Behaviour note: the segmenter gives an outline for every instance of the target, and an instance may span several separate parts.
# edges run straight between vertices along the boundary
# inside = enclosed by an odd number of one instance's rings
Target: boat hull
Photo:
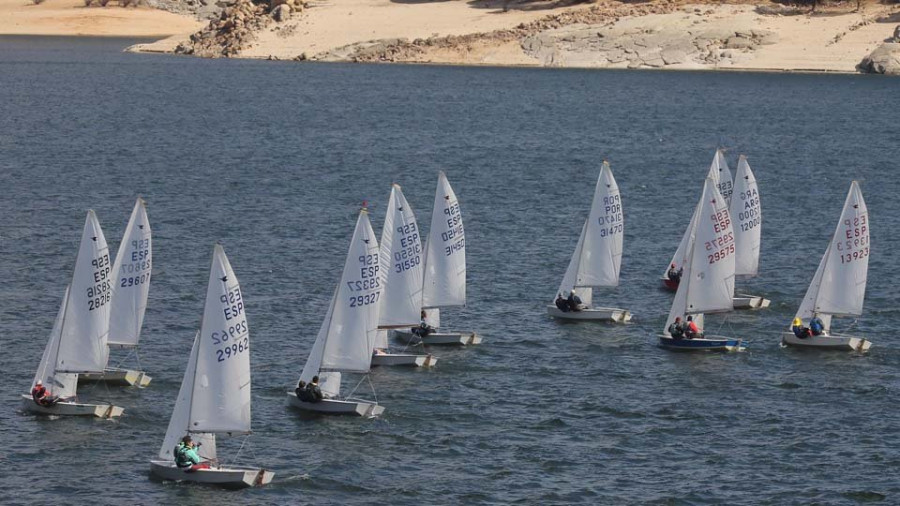
[[[377,354],[372,357],[371,366],[398,366],[421,367],[431,367],[435,366],[437,362],[437,358],[429,354],[425,355],[407,354]]]
[[[432,333],[423,338],[408,330],[393,330],[394,338],[406,344],[443,345],[454,345],[461,346],[481,344],[482,338],[473,332],[463,333],[437,332]]]
[[[757,296],[745,294],[739,294],[733,298],[733,305],[734,309],[749,309],[753,310],[758,309],[764,309],[770,307],[771,301],[761,296]]]
[[[745,347],[745,343],[740,339],[730,338],[722,336],[707,336],[703,338],[693,339],[685,339],[675,340],[669,336],[659,335],[659,346],[663,348],[675,351],[688,351],[692,352],[703,351],[742,351]]]
[[[126,386],[137,386],[142,388],[148,386],[152,378],[142,371],[122,369],[112,369],[107,369],[102,373],[87,373],[79,374],[78,379],[79,383],[86,382],[104,382],[111,385]]]
[[[104,418],[113,418],[121,416],[124,412],[124,408],[107,404],[86,404],[66,402],[60,402],[52,406],[42,406],[35,403],[31,395],[25,394],[21,394],[22,407],[25,411],[38,414],[61,416],[82,416]]]
[[[381,415],[385,408],[374,403],[362,401],[345,401],[333,399],[324,399],[318,402],[313,403],[302,401],[297,397],[295,393],[288,392],[288,404],[292,407],[308,412],[321,414],[340,415],[358,416],[365,417],[375,417]]]
[[[173,481],[183,481],[213,485],[227,488],[238,489],[265,485],[271,482],[274,476],[273,472],[263,469],[222,467],[189,471],[177,467],[172,461],[150,461],[150,474],[159,479]]]
[[[629,310],[614,308],[609,308],[601,307],[584,309],[580,311],[574,311],[564,312],[554,305],[547,305],[547,311],[549,316],[560,319],[591,321],[609,321],[619,323],[625,323],[631,320],[632,316]]]
[[[674,281],[664,276],[661,280],[662,284],[662,288],[672,291],[676,291],[679,285],[679,281]]]
[[[866,352],[871,346],[871,342],[863,338],[836,335],[828,336],[814,336],[803,339],[798,338],[793,332],[782,332],[782,343],[787,346],[812,349],[842,351],[851,351]]]

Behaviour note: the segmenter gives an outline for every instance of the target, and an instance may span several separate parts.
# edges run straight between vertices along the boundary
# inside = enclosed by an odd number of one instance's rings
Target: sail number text
[[[239,286],[233,286],[219,297],[227,329],[212,332],[210,337],[214,345],[224,345],[223,347],[214,350],[218,362],[222,362],[245,351],[249,350],[248,328],[245,315],[242,294]]]
[[[111,267],[108,253],[105,253],[101,256],[91,260],[91,264],[94,269],[92,273],[94,284],[86,289],[86,295],[88,299],[88,310],[91,311],[98,309],[110,302],[112,283],[109,277]]]
[[[444,246],[445,256],[450,256],[459,251],[464,251],[465,245],[464,229],[458,202],[455,201],[443,210],[448,230],[441,234],[441,238],[444,243],[451,243]]]
[[[848,263],[869,257],[869,233],[867,213],[857,217],[845,219],[842,223],[843,227],[843,231],[837,235],[836,248],[839,253],[842,264]]]
[[[151,264],[150,253],[150,238],[145,239],[135,240],[130,242],[131,250],[130,262],[126,263],[122,263],[119,269],[119,287],[123,288],[141,285],[150,282],[150,271]]]
[[[598,217],[598,222],[600,227],[599,233],[601,238],[621,233],[624,231],[623,216],[621,202],[619,194],[603,197],[603,202],[605,214]]]
[[[417,229],[415,222],[396,227],[396,231],[400,236],[400,242],[401,250],[394,252],[394,272],[400,273],[413,268],[421,263],[421,246]]]
[[[740,198],[744,203],[743,210],[738,212],[738,219],[742,233],[748,231],[760,225],[761,221],[760,202],[757,190],[754,188],[740,193]]]
[[[352,292],[371,292],[365,294],[349,296],[350,307],[359,307],[375,303],[379,298],[381,291],[379,267],[379,257],[378,253],[371,254],[359,255],[358,260],[360,267],[360,279],[347,281],[348,288]]]
[[[710,215],[716,235],[713,239],[705,243],[705,247],[707,254],[709,264],[713,264],[735,253],[735,245],[734,234],[731,230],[731,222],[727,210],[723,210]]]

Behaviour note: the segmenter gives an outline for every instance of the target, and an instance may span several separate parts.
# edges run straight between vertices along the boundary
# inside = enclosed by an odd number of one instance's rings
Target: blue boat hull
[[[681,351],[742,351],[745,347],[743,340],[718,336],[710,336],[700,339],[684,339],[676,340],[668,336],[659,336],[659,346],[670,350]]]

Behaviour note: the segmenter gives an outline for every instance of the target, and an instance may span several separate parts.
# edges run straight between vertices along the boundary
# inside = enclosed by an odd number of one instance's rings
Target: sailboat
[[[128,348],[137,358],[137,348],[148,298],[152,261],[151,231],[144,200],[138,197],[126,228],[113,265],[112,296],[110,303],[110,329],[108,343],[110,348]],[[102,374],[85,374],[79,376],[79,381],[102,381],[113,384],[147,386],[152,378],[142,371],[108,367],[108,362]]]
[[[736,351],[744,348],[743,340],[724,336],[706,335],[702,338],[690,339],[673,339],[668,332],[668,327],[676,318],[692,315],[697,325],[702,329],[704,324],[704,313],[726,312],[733,310],[733,298],[735,255],[734,234],[726,200],[720,195],[712,178],[707,178],[697,207],[694,233],[689,237],[682,281],[679,285],[668,317],[659,340],[659,345],[668,349],[690,351],[709,350]]]
[[[833,316],[858,316],[862,314],[870,250],[870,228],[867,208],[857,182],[853,181],[845,201],[842,213],[834,234],[822,259],[795,317],[807,323],[814,315],[818,315],[824,324],[825,334],[801,339],[789,329],[782,333],[782,343],[786,345],[822,349],[866,351],[870,348],[871,342],[863,338],[831,333],[831,325]]]
[[[624,226],[623,210],[619,190],[608,163],[604,160],[596,185],[590,213],[583,226],[582,231],[558,291],[563,298],[570,292],[575,291],[586,307],[579,311],[563,311],[553,303],[546,307],[550,316],[561,319],[607,321],[623,323],[631,320],[631,314],[628,310],[608,307],[593,307],[592,302],[593,288],[618,286],[623,246]]]
[[[388,333],[389,329],[409,327],[418,324],[422,302],[422,260],[424,253],[422,248],[419,229],[412,209],[405,198],[399,185],[395,184],[392,187],[380,243],[380,269],[382,277],[382,296],[379,301],[379,323],[371,366],[436,366],[437,359],[431,354],[389,353]]]
[[[309,384],[315,376],[319,376],[321,388],[325,398],[318,402],[307,402],[300,400],[294,392],[288,392],[288,404],[305,411],[330,414],[342,414],[373,417],[381,414],[385,409],[376,402],[340,397],[342,372],[367,374],[370,369],[379,317],[378,304],[382,294],[379,249],[366,209],[361,209],[354,231],[340,281],[333,296],[326,315],[299,379]]]
[[[734,222],[735,246],[736,250],[735,267],[735,275],[750,278],[757,276],[760,256],[761,236],[761,206],[757,182],[745,156],[740,154],[730,207],[730,215]],[[761,296],[745,294],[738,294],[733,299],[734,309],[760,309],[768,307],[771,301]]]
[[[221,246],[217,244],[214,249],[204,310],[200,330],[195,336],[185,373],[167,430],[157,458],[150,462],[150,474],[159,479],[210,484],[231,488],[242,488],[269,484],[275,473],[264,469],[223,465],[217,455],[216,434],[236,434],[249,435],[251,431],[251,385],[249,332],[240,285]],[[176,467],[173,454],[175,447],[187,434],[201,444],[199,451],[201,457],[212,464],[209,468],[192,470]]]
[[[440,331],[440,307],[464,306],[466,302],[466,242],[462,217],[458,200],[443,171],[440,171],[437,186],[428,241],[426,247],[424,272],[422,308],[425,315],[424,321],[436,330],[422,337],[411,329],[394,331],[395,337],[409,344],[421,342],[426,345],[473,345],[481,343],[482,338],[474,332],[454,332]]]
[[[22,395],[24,409],[33,413],[70,416],[91,416],[105,418],[119,417],[123,412],[123,408],[107,404],[86,404],[76,402],[77,376],[84,373],[99,373],[103,371],[108,352],[107,341],[109,322],[108,314],[111,290],[111,269],[107,244],[95,212],[91,209],[87,214],[71,285],[67,289],[52,332],[31,387],[41,380],[53,397],[57,397],[61,400],[52,406],[38,405],[29,394]]]

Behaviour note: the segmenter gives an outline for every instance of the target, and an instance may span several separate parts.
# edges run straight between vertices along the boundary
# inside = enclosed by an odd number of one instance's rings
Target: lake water
[[[561,70],[312,64],[197,59],[121,53],[127,40],[1,37],[0,42],[0,351],[0,496],[5,504],[199,504],[511,504],[754,504],[900,502],[900,338],[896,278],[900,142],[898,80],[876,76]],[[434,370],[377,369],[369,376],[386,414],[380,419],[302,418],[286,406],[284,392],[296,382],[340,274],[359,204],[368,199],[377,232],[392,182],[400,182],[423,227],[428,227],[438,170],[445,170],[460,200],[467,233],[469,307],[443,312],[444,326],[479,331],[486,343],[467,349],[434,349],[441,361]],[[120,420],[49,419],[20,412],[18,395],[27,392],[72,269],[87,208],[95,208],[114,252],[137,195],[145,196],[154,233],[155,268],[140,353],[141,365],[155,378],[148,389],[79,388],[84,398],[109,399],[126,409]],[[148,480],[148,463],[161,444],[202,310],[212,246],[222,242],[245,293],[252,342],[254,431],[241,455],[277,472],[272,486],[236,492]],[[752,341],[746,353],[686,355],[663,351],[654,344],[673,298],[657,281],[687,225],[715,148],[720,143],[730,147],[729,161],[746,152],[759,181],[764,218],[761,274],[737,287],[772,299],[771,309],[729,314],[723,329]],[[852,178],[860,181],[872,221],[872,254],[864,315],[853,329],[875,342],[869,354],[809,353],[779,347],[779,333],[789,323],[828,244]],[[599,166],[609,159],[623,195],[626,235],[620,288],[596,292],[595,301],[632,309],[632,325],[562,324],[545,316],[586,216]],[[710,316],[708,330],[724,320]]]

